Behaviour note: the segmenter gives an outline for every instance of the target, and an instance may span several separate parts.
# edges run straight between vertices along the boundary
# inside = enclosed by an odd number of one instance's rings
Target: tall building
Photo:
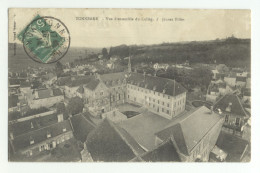
[[[188,112],[184,115],[178,118],[167,126],[166,128],[156,133],[156,141],[157,145],[159,145],[170,138],[172,138],[175,144],[176,150],[182,162],[207,161],[209,160],[209,155],[216,143],[222,127],[224,119],[222,116],[217,114],[211,110],[203,106],[192,111]]]
[[[155,113],[168,119],[170,119],[180,114],[185,110],[186,100],[186,89],[174,80],[153,76],[149,76],[144,74],[136,73],[131,73],[130,77],[127,80],[127,101],[136,103],[141,105],[145,107],[150,111]]]

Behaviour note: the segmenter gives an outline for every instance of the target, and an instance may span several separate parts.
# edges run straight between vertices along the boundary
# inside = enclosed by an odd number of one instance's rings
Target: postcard
[[[9,8],[8,13],[8,137],[8,162],[250,162],[251,158],[251,10],[235,9],[105,9],[34,8]]]

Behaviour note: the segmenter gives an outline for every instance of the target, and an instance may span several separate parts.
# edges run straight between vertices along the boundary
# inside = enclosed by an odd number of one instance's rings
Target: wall
[[[29,103],[30,108],[32,109],[36,109],[42,107],[50,107],[57,103],[64,101],[64,96],[62,95],[60,96],[56,96],[43,99],[30,100]]]

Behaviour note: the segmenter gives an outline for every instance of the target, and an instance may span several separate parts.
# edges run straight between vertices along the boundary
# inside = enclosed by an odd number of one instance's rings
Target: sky
[[[151,44],[159,44],[165,42],[201,41],[206,40],[222,39],[233,35],[238,38],[251,38],[251,27],[250,10],[194,10],[172,9],[9,9],[9,42],[13,42],[20,43],[18,39],[14,41],[14,31],[17,34],[31,22],[34,17],[38,14],[41,16],[52,16],[62,21],[67,27],[70,33],[71,41],[71,47],[109,47],[124,44],[130,45]],[[77,17],[97,17],[99,20],[76,20]],[[115,18],[131,18],[134,20],[121,21],[115,20]],[[168,21],[161,21],[164,19],[168,19]],[[112,20],[107,20],[107,18],[114,19]],[[14,21],[15,23],[15,30],[14,27]],[[138,17],[139,21],[136,20]]]

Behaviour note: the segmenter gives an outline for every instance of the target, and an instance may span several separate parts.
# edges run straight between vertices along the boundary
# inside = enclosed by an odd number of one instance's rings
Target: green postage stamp
[[[70,36],[69,31],[65,25],[58,19],[51,17],[47,16],[43,17],[37,15],[30,24],[25,27],[17,36],[18,38],[23,44],[24,49],[28,56],[35,61],[42,63],[52,63],[57,61],[61,59],[67,52],[69,48],[70,44]]]

